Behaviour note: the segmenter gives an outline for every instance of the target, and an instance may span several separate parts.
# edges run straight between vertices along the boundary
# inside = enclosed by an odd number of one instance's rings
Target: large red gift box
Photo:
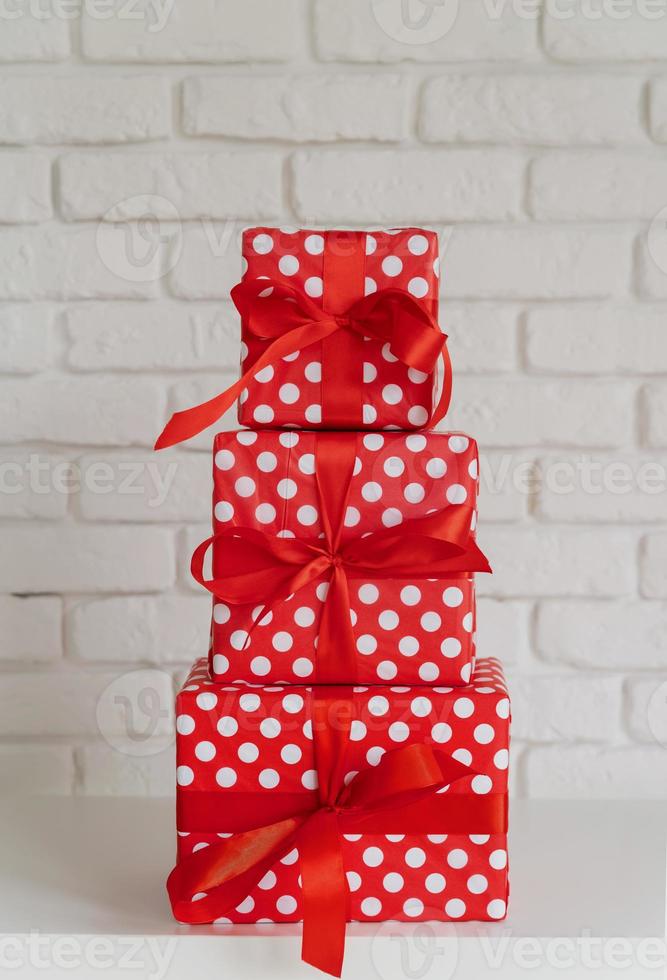
[[[428,424],[434,405],[435,374],[403,362],[398,342],[392,350],[391,334],[370,337],[341,330],[329,337],[313,342],[262,368],[249,383],[239,405],[239,424],[251,426],[345,429],[417,428]],[[259,297],[278,299],[277,285],[297,292],[319,312],[341,316],[366,296],[380,298],[388,290],[399,291],[429,317],[433,342],[443,343],[436,324],[439,286],[438,238],[435,232],[414,228],[367,232],[292,230],[259,227],[246,230],[243,235],[244,284],[259,283]],[[277,335],[239,306],[242,314],[242,371],[249,371]],[[398,339],[409,343],[413,320],[402,325],[397,315]],[[371,317],[366,315],[366,326],[371,333]]]
[[[210,682],[205,660],[198,661],[177,698],[178,864],[169,888],[178,918],[191,922],[290,922],[304,918],[304,888],[317,889],[328,867],[322,851],[340,848],[346,879],[344,916],[347,920],[493,920],[505,917],[508,892],[506,813],[510,704],[500,663],[494,659],[478,660],[470,685],[464,689],[392,687],[314,688],[301,686],[242,688]],[[434,787],[419,800],[372,814],[351,814],[352,825],[345,825],[345,794],[392,762],[400,769],[405,761],[402,789],[419,780],[410,753],[434,753],[445,767],[455,767],[447,785]],[[292,814],[311,815],[329,799],[344,801],[327,809],[324,818],[334,810],[335,848],[326,838],[326,828],[312,832],[323,835],[321,845],[312,850],[307,838],[282,836],[282,828]],[[350,715],[338,758],[323,741],[331,736],[314,722],[322,698],[333,696],[349,699]],[[211,884],[242,872],[232,859],[241,844],[241,859],[251,866],[230,901],[230,893]],[[347,790],[322,788],[330,779],[326,758],[337,758],[336,780]],[[272,842],[268,850],[261,849],[268,833]],[[365,832],[347,832],[355,825]]]
[[[205,582],[200,574],[206,543],[196,551],[192,571],[214,594],[210,670],[215,681],[262,683],[345,683],[466,684],[470,680],[475,650],[475,596],[472,572],[489,568],[474,541],[479,458],[475,441],[459,433],[352,433],[240,431],[218,433],[214,445],[214,504],[213,581]],[[331,525],[342,526],[338,545],[331,543]],[[281,554],[301,546],[304,555]],[[255,564],[249,559],[251,549],[260,554]],[[325,554],[336,549],[342,558]]]

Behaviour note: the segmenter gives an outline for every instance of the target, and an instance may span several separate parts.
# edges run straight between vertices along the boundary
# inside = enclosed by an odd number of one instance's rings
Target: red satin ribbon
[[[255,336],[269,342],[268,346],[240,380],[207,402],[174,414],[156,442],[155,449],[161,449],[189,439],[215,423],[233,404],[258,372],[282,358],[312,344],[326,340],[338,332],[358,338],[370,337],[382,343],[389,343],[392,353],[407,366],[431,375],[440,356],[444,364],[443,392],[428,423],[432,428],[445,416],[451,398],[452,374],[446,339],[433,316],[409,294],[399,289],[382,290],[354,302],[342,313],[331,313],[321,309],[299,290],[269,279],[243,281],[232,290],[231,295],[247,330]],[[347,417],[349,428],[357,429],[362,426],[361,415],[356,413],[354,418]],[[325,403],[323,407],[324,426],[328,427],[327,417],[332,417],[331,407]],[[332,390],[330,380],[323,384],[323,395]],[[341,380],[334,372],[332,383],[339,386]],[[325,361],[323,368],[326,376],[328,367]],[[342,359],[347,364],[349,356]]]
[[[364,340],[358,332],[342,329],[321,341],[322,379],[321,383],[322,417],[325,428],[359,429],[363,416],[363,380]],[[365,295],[366,248],[366,235],[358,232],[336,232],[324,234],[322,310],[331,315],[344,317],[348,309]]]
[[[248,794],[257,800],[257,809],[248,807],[246,829],[181,859],[168,878],[167,887],[174,914],[179,921],[195,924],[208,923],[239,905],[271,867],[295,846],[299,849],[302,883],[303,930],[302,959],[316,967],[339,978],[342,972],[348,904],[348,889],[341,851],[341,835],[367,821],[382,833],[449,833],[456,832],[498,834],[507,831],[506,795],[438,794],[440,790],[474,774],[474,770],[428,745],[414,744],[386,752],[377,766],[360,772],[346,787],[343,782],[344,759],[353,713],[352,691],[348,688],[318,688],[313,693],[313,737],[319,781],[318,795],[308,793],[306,802],[292,814],[261,826],[254,824],[259,808],[271,803],[271,794]],[[227,802],[236,795],[204,794],[208,804],[194,808],[200,811],[196,826],[178,821],[180,830],[198,830],[208,817],[208,833],[225,824]],[[420,807],[424,808],[416,832],[408,814]],[[184,800],[201,794],[183,792]]]
[[[256,603],[259,597],[266,597],[255,619],[255,624],[275,605],[314,580],[329,575],[329,585],[319,625],[316,670],[316,683],[339,683],[341,678],[350,681],[357,677],[357,656],[350,614],[349,579],[438,578],[460,573],[489,572],[491,567],[470,533],[473,509],[466,505],[452,505],[424,517],[409,520],[398,526],[375,531],[341,544],[341,536],[356,454],[356,439],[348,433],[321,432],[316,435],[316,476],[324,538],[282,538],[253,527],[227,527],[205,541],[193,553],[191,565],[192,576],[215,596],[233,605]],[[214,556],[214,577],[206,581],[203,571],[206,552],[214,542],[217,546]]]

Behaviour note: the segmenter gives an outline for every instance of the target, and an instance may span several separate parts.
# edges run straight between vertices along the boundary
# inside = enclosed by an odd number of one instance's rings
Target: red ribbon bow
[[[357,654],[351,620],[348,580],[352,578],[388,579],[405,577],[418,579],[446,577],[459,573],[490,572],[490,565],[471,535],[472,507],[465,505],[450,505],[425,517],[408,520],[399,526],[375,531],[341,545],[341,535],[356,455],[356,440],[346,433],[321,432],[316,435],[316,474],[324,538],[281,538],[254,527],[227,527],[202,543],[192,555],[192,577],[217,597],[233,605],[254,603],[261,596],[267,597],[255,618],[255,625],[271,607],[316,579],[329,575],[329,585],[320,621],[317,651],[317,683],[335,683],[356,678]],[[214,556],[214,568],[220,573],[208,581],[203,576],[205,554],[213,542],[220,545],[220,553]]]
[[[282,358],[339,333],[356,338],[371,337],[379,342],[388,343],[394,356],[407,366],[431,375],[441,355],[445,364],[443,391],[429,424],[434,427],[445,415],[451,398],[452,374],[445,336],[432,315],[409,294],[398,289],[381,290],[354,302],[344,314],[332,314],[321,309],[299,290],[268,279],[243,281],[231,290],[231,295],[247,330],[256,337],[270,342],[267,348],[237,382],[211,400],[173,415],[156,442],[155,449],[161,449],[189,439],[215,423],[233,404],[258,372]],[[327,346],[323,367],[323,420],[326,428],[328,415],[345,417],[346,424],[337,423],[336,428],[361,428],[362,360],[358,352],[338,341]],[[351,370],[359,373],[357,384],[342,384],[341,379],[349,378]]]
[[[342,833],[504,833],[507,827],[506,795],[446,794],[438,791],[475,773],[472,769],[426,744],[414,744],[386,752],[377,766],[360,772],[346,787],[343,782],[344,760],[353,713],[352,690],[319,688],[313,695],[313,733],[319,781],[318,797],[311,793],[291,814],[259,827],[252,825],[257,813],[275,810],[272,794],[247,793],[245,818],[250,828],[181,859],[168,878],[167,887],[175,918],[191,924],[209,923],[239,905],[268,871],[284,855],[298,846],[301,867],[303,921],[302,960],[334,976],[341,977],[348,915],[348,889],[341,848]],[[180,793],[183,801],[192,800],[189,821],[185,806],[179,819],[179,829],[218,832],[218,827],[229,829],[227,811],[233,797],[187,791]]]

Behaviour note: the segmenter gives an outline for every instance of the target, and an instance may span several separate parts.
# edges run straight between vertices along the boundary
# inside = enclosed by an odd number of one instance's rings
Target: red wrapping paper
[[[426,425],[434,406],[435,376],[408,367],[394,356],[389,345],[370,338],[355,340],[341,333],[325,341],[314,343],[261,370],[259,378],[251,381],[239,405],[239,423],[253,428],[270,427],[381,429],[390,426],[407,431]],[[300,290],[319,308],[338,315],[345,312],[355,301],[380,290],[399,289],[410,296],[437,318],[439,282],[438,242],[436,233],[417,228],[367,232],[351,232],[299,230],[293,231],[259,227],[246,230],[243,236],[244,281],[264,278]],[[323,376],[336,348],[336,373],[345,372],[348,377],[333,379],[361,390],[360,409],[352,420],[342,408],[333,404],[323,420]],[[248,370],[268,346],[266,341],[254,335],[242,322],[242,371]]]
[[[269,814],[279,794],[294,794],[288,798],[310,800],[316,792],[317,774],[313,748],[311,721],[311,687],[245,689],[210,682],[204,660],[198,662],[177,698],[178,861],[242,829],[243,794],[260,794],[267,802],[253,807],[249,825],[258,826]],[[487,920],[504,918],[508,894],[506,834],[479,834],[470,826],[469,833],[347,834],[341,843],[349,890],[347,921],[420,920]],[[355,687],[353,693],[354,719],[345,757],[348,781],[369,766],[377,765],[382,753],[413,742],[433,745],[472,770],[444,791],[450,798],[468,796],[479,798],[507,792],[510,705],[499,661],[479,660],[471,684],[464,691],[449,688]],[[281,858],[235,909],[228,909],[214,921],[246,923],[299,921],[302,917],[299,854],[296,849]],[[215,826],[209,830],[191,826],[200,796],[208,794],[214,799]]]
[[[350,605],[356,649],[356,678],[342,673],[333,682],[440,684],[464,685],[470,681],[475,651],[475,594],[472,574],[453,574],[445,578],[431,579],[405,577],[350,580]],[[343,544],[389,525],[407,529],[411,518],[421,518],[435,511],[471,507],[474,524],[478,482],[478,455],[475,441],[459,433],[348,433],[356,445],[356,460],[342,536]],[[320,506],[314,473],[318,439],[329,437],[313,433],[242,432],[219,432],[214,442],[214,532],[233,525],[254,527],[281,537],[316,537],[322,534]],[[267,597],[258,593],[253,605],[238,605],[214,600],[210,660],[211,677],[217,681],[302,684],[314,680],[315,648],[327,585],[326,575],[305,585],[285,601],[277,602],[252,628]],[[218,575],[225,566],[224,544],[213,543],[213,573]]]

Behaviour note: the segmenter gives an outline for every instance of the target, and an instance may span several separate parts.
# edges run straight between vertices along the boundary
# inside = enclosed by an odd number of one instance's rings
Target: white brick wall
[[[305,222],[365,221],[426,222],[511,219],[519,216],[521,177],[524,167],[522,159],[511,152],[492,150],[425,150],[375,151],[349,149],[333,151],[302,151],[293,156],[294,206],[299,219]]]
[[[280,214],[281,180],[281,158],[275,154],[237,151],[232,153],[126,154],[72,154],[64,156],[60,162],[59,192],[63,217],[71,222],[106,217],[110,222],[141,218],[145,204],[136,198],[136,188],[142,188],[142,192],[162,199],[167,208],[155,211],[157,217],[168,220],[174,207],[181,219],[238,217],[250,220]]]
[[[183,127],[188,135],[291,140],[297,141],[372,140],[395,142],[407,136],[408,79],[397,74],[357,75],[335,75],[331,74],[256,76],[240,74],[232,76],[189,78],[183,86]]]
[[[189,661],[205,653],[209,602],[188,578],[189,553],[208,530],[210,437],[155,458],[149,450],[169,411],[215,393],[233,377],[238,361],[238,326],[227,295],[240,274],[238,239],[244,223],[383,224],[422,222],[443,232],[443,318],[457,372],[451,423],[478,436],[483,454],[480,537],[497,574],[480,582],[479,647],[505,659],[514,695],[515,792],[535,796],[665,796],[667,621],[667,221],[667,4],[632,0],[616,18],[609,0],[571,1],[572,16],[541,15],[540,4],[462,0],[453,23],[448,3],[406,26],[392,4],[355,0],[139,0],[115,0],[70,18],[21,16],[0,20],[0,312],[0,674],[0,778],[21,792],[154,794],[172,792],[171,699]]]
[[[12,76],[7,74],[0,83],[0,144],[123,143],[158,139],[169,135],[170,126],[169,88],[164,79],[155,76],[117,75],[112,77],[94,76],[84,81],[80,75],[54,76],[49,74]]]
[[[478,76],[472,75],[451,75],[432,80],[425,86],[420,122],[420,133],[427,142],[505,143],[563,145],[608,144],[646,142],[647,138],[640,120],[639,109],[642,86],[640,79],[631,77],[616,78],[575,73],[567,76],[545,74],[541,76],[527,75]]]

